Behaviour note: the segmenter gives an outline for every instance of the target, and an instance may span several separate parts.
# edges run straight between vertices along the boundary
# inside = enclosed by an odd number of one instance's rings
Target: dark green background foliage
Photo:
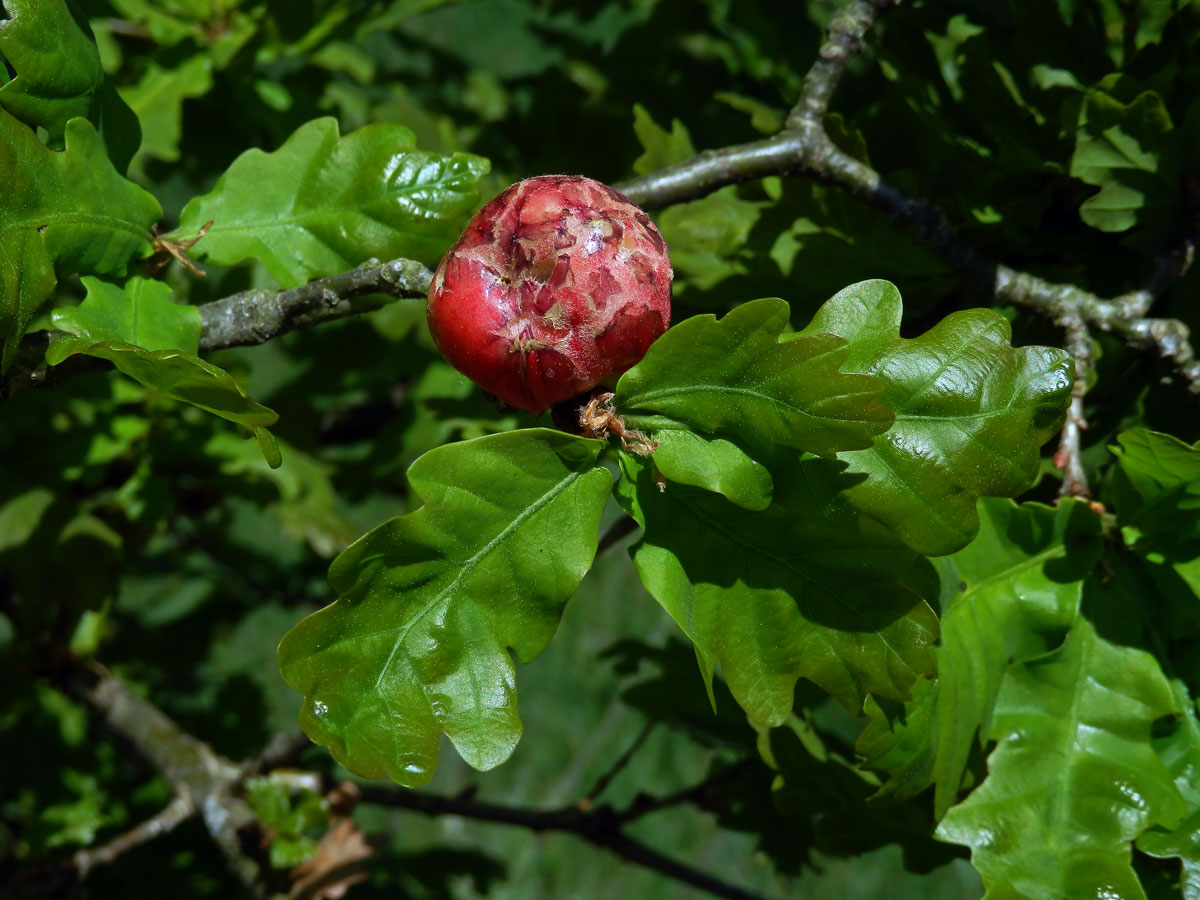
[[[320,783],[377,778],[525,809],[571,808],[634,742],[641,742],[601,798],[619,810],[726,773],[698,797],[631,822],[630,838],[766,897],[1200,898],[1200,407],[1160,359],[1095,332],[1082,457],[1096,503],[1057,498],[1063,477],[1050,460],[1073,378],[1056,324],[965,282],[908,229],[831,184],[776,174],[654,211],[675,267],[674,326],[615,387],[616,410],[660,443],[652,459],[498,408],[436,353],[419,299],[379,300],[379,310],[204,354],[200,305],[246,290],[286,288],[397,256],[435,265],[475,209],[517,178],[574,172],[614,183],[781,130],[839,0],[0,0],[0,335],[7,378],[46,362],[69,373],[54,390],[5,388],[0,408],[0,888],[72,892],[51,874],[160,810],[173,796],[167,776],[89,710],[69,676],[93,658],[216,752],[240,762],[300,724],[317,743],[295,761]],[[824,125],[839,148],[944,211],[953,231],[989,259],[1108,298],[1141,288],[1159,256],[1200,228],[1200,2],[1162,0],[906,0],[879,21],[847,69]],[[566,836],[365,804],[352,813],[374,848],[355,897],[693,897],[697,890]],[[174,831],[90,871],[90,897],[251,897],[196,816]],[[240,785],[276,882],[315,851],[336,813],[310,789],[266,776]],[[1200,330],[1200,273],[1172,279],[1153,310]],[[190,251],[206,274],[162,262],[164,242],[197,238]],[[596,555],[598,534],[630,517],[637,533]]]

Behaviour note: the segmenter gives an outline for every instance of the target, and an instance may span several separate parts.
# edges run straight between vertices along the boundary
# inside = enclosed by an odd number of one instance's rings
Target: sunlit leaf
[[[1131,842],[1151,825],[1175,826],[1185,813],[1185,805],[1172,776],[1151,745],[1151,727],[1155,720],[1177,711],[1171,689],[1154,658],[1143,651],[1114,644],[1099,635],[1087,617],[1079,615],[1063,645],[1053,653],[1015,666],[1007,674],[996,707],[989,736],[999,743],[988,759],[988,778],[945,817],[938,830],[939,838],[973,847],[972,860],[993,897],[1023,897],[1032,900],[1084,897],[1141,898],[1145,895],[1131,865]]]
[[[940,817],[955,801],[971,751],[988,740],[993,708],[1008,664],[1038,657],[1056,645],[1076,615],[1084,581],[1096,564],[1100,550],[1100,519],[1082,502],[1065,500],[1055,509],[1031,502],[1018,506],[1007,500],[985,499],[979,505],[981,524],[977,538],[941,565],[939,575],[950,585],[941,615],[941,641],[935,652],[938,674],[936,683],[923,689],[921,698],[887,740],[881,734],[883,714],[873,715],[873,727],[859,747],[873,767],[890,773],[898,782],[885,788],[884,795],[909,796],[931,783],[935,784],[935,812]],[[924,769],[928,778],[924,783],[910,775],[913,768]]]
[[[465,217],[479,201],[475,183],[488,169],[487,160],[466,154],[442,155],[416,150],[412,131],[396,124],[374,124],[340,137],[336,119],[320,118],[301,126],[276,152],[249,150],[237,158],[210,193],[187,203],[175,236],[194,236],[207,221],[215,223],[193,249],[193,254],[222,265],[258,258],[279,283],[287,288],[349,269],[369,258],[408,257],[435,264],[457,236]]]
[[[411,514],[384,523],[347,549],[330,567],[330,581],[340,599],[301,622],[281,642],[279,655],[282,677],[305,696],[300,722],[313,741],[330,747],[337,761],[366,777],[388,776],[410,787],[430,780],[437,762],[439,739],[444,732],[467,762],[479,769],[491,768],[508,758],[521,735],[510,647],[526,663],[539,654],[554,633],[562,608],[591,564],[596,548],[600,516],[612,483],[608,471],[594,464],[603,443],[536,428],[442,446],[422,456],[409,470],[409,484],[426,505]]]
[[[895,424],[868,449],[842,454],[850,473],[867,476],[847,491],[853,504],[889,526],[914,549],[926,555],[943,555],[963,547],[978,530],[977,500],[984,496],[1017,496],[1033,485],[1040,468],[1040,447],[1058,428],[1069,399],[1074,367],[1066,352],[1048,347],[1010,347],[1010,325],[999,313],[982,309],[952,313],[920,337],[905,340],[898,335],[902,310],[899,292],[887,281],[868,281],[846,288],[822,307],[802,334],[815,336],[828,331],[849,341],[850,352],[843,369],[873,375],[886,385],[877,402],[895,412]]]
[[[71,273],[123,274],[130,260],[149,252],[151,244],[150,225],[162,214],[156,199],[116,173],[94,128],[85,118],[75,118],[65,128],[65,151],[47,150],[32,130],[0,108],[0,169],[8,178],[0,195],[0,337],[4,339],[4,364],[10,364],[12,350],[38,308],[49,297],[58,276]]]
[[[677,324],[651,346],[645,357],[619,380],[614,402],[631,426],[647,431],[686,428],[696,432],[733,438],[753,448],[769,448],[774,443],[823,455],[870,446],[873,436],[887,429],[892,417],[887,409],[873,402],[881,386],[872,378],[838,372],[850,352],[843,339],[827,334],[779,339],[788,321],[789,307],[783,300],[763,299],[741,305],[719,321],[710,315],[695,316]]]
[[[1154,827],[1143,833],[1135,844],[1139,850],[1156,857],[1179,857],[1182,866],[1181,885],[1184,900],[1197,900],[1200,896],[1200,723],[1197,719],[1195,702],[1182,682],[1175,679],[1172,686],[1181,714],[1174,728],[1168,734],[1154,740],[1155,748],[1175,781],[1176,786],[1188,806],[1186,817],[1172,828]]]
[[[179,350],[196,356],[202,326],[200,313],[197,307],[171,303],[171,288],[162,282],[141,278],[130,279],[122,288],[91,277],[83,277],[82,281],[87,291],[86,299],[77,307],[55,310],[50,318],[55,328],[96,343],[112,341],[135,345],[147,350]]]

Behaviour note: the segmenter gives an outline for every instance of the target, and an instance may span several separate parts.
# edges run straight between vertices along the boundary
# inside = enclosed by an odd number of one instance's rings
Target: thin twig
[[[1092,353],[1091,336],[1086,325],[1077,313],[1072,312],[1061,319],[1059,323],[1066,332],[1066,348],[1073,358],[1075,365],[1075,373],[1070,404],[1063,424],[1059,446],[1053,458],[1055,466],[1063,471],[1063,481],[1059,491],[1059,497],[1087,498],[1091,495],[1082,461],[1082,431],[1088,427],[1084,414],[1083,403],[1092,366]]]
[[[396,259],[382,263],[372,258],[355,269],[283,291],[248,290],[198,307],[203,325],[198,349],[203,352],[260,344],[295,329],[376,310],[386,303],[376,298],[380,295],[403,299],[425,298],[434,273],[421,263],[407,259]],[[74,375],[111,368],[105,360],[77,354],[58,366],[47,366],[44,357],[48,344],[60,333],[42,331],[25,335],[19,346],[16,364],[0,381],[0,401],[27,387],[54,387]]]
[[[214,751],[205,743],[187,733],[153,704],[131,692],[125,684],[97,663],[92,663],[88,668],[74,671],[67,676],[64,686],[67,691],[85,702],[101,715],[108,726],[133,744],[137,751],[157,768],[175,791],[179,801],[191,809],[200,812],[208,830],[234,872],[247,887],[257,894],[260,889],[257,864],[242,852],[238,834],[240,829],[257,821],[246,802],[234,793],[242,777],[242,768]]]
[[[100,847],[79,849],[72,857],[72,863],[81,881],[93,867],[114,862],[119,856],[132,849],[166,834],[195,814],[197,810],[190,800],[183,796],[176,796],[163,810]]]
[[[828,37],[819,50],[818,57],[805,77],[799,99],[789,115],[786,126],[793,129],[799,128],[806,122],[820,123],[826,114],[831,99],[848,63],[861,49],[864,37],[881,14],[895,4],[896,0],[853,0],[829,24]]]
[[[360,802],[415,811],[431,816],[454,815],[476,820],[521,827],[537,833],[552,831],[574,834],[592,844],[609,850],[624,859],[716,896],[733,900],[764,900],[763,897],[690,867],[653,850],[625,834],[621,829],[622,821],[609,806],[599,806],[585,812],[576,807],[543,811],[478,802],[468,797],[448,797],[402,789],[367,785],[362,787]]]
[[[647,721],[626,750],[614,762],[611,766],[600,775],[590,790],[586,792],[577,804],[581,810],[587,810],[593,805],[595,800],[600,797],[614,779],[631,761],[654,729],[656,723],[652,721]]]
[[[633,532],[639,527],[636,521],[631,516],[625,516],[612,523],[599,540],[595,556],[600,556],[618,542]]]
[[[248,774],[264,773],[280,767],[293,765],[303,752],[314,745],[306,735],[299,731],[277,733],[268,743],[258,757],[250,761],[245,768]]]
[[[622,823],[628,823],[651,813],[682,804],[694,804],[702,807],[713,790],[734,780],[750,769],[756,762],[750,758],[746,758],[716,771],[699,783],[682,789],[664,797],[657,797],[641,794],[625,809],[617,813],[618,820]]]
[[[251,290],[200,306],[203,327],[200,350],[209,351],[230,347],[260,344],[294,329],[377,309],[383,304],[362,297],[381,294],[397,298],[422,298],[427,294],[433,273],[421,263],[406,259],[397,259],[382,263],[373,259],[352,270],[284,291]]]

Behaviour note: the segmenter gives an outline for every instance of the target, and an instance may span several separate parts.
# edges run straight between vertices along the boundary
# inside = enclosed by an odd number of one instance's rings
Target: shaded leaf
[[[72,118],[89,116],[95,95],[104,80],[99,53],[83,16],[62,0],[4,0],[4,7],[12,18],[0,24],[0,52],[16,72],[16,77],[0,88],[0,106],[29,126],[46,128],[52,148],[61,149],[67,122]]]
[[[620,492],[627,509],[646,530],[631,552],[643,583],[694,643],[706,682],[719,661],[730,690],[756,725],[776,726],[791,712],[796,680],[807,677],[856,713],[866,692],[904,700],[914,680],[932,669],[931,642],[937,631],[936,617],[922,599],[899,583],[914,554],[885,529],[839,500],[848,480],[839,463],[811,458],[773,467],[775,490],[772,505],[757,513],[737,507],[716,495],[673,483],[660,493],[648,466],[623,453],[621,462],[627,478]]]
[[[81,279],[87,291],[84,301],[77,307],[55,310],[50,318],[55,328],[96,343],[112,341],[135,345],[147,350],[177,349],[191,355],[196,355],[202,326],[200,312],[196,307],[171,303],[171,287],[161,282],[135,276],[121,288],[88,276]]]
[[[778,773],[770,789],[774,806],[796,830],[808,831],[806,842],[791,848],[791,853],[804,852],[806,845],[818,847],[823,853],[846,856],[859,854],[894,842],[903,847],[906,866],[919,872],[944,863],[955,854],[955,849],[930,838],[935,824],[926,803],[880,805],[867,802],[877,787],[877,780],[838,752],[836,743],[827,740],[811,721],[793,713],[781,727],[759,732],[758,748],[764,761]],[[771,822],[769,827],[779,828],[781,823]],[[872,896],[888,896],[886,890]]]
[[[1098,634],[1090,621],[1080,614],[1063,645],[1052,654],[1014,666],[1006,676],[995,710],[990,736],[999,742],[989,759],[987,779],[960,804],[950,810],[938,829],[939,838],[973,847],[972,860],[993,897],[1025,897],[1037,900],[1083,897],[1141,898],[1145,895],[1132,868],[1130,842],[1151,825],[1174,826],[1185,813],[1185,805],[1167,769],[1150,744],[1152,722],[1176,711],[1171,689],[1153,657],[1143,651],[1110,643]]]
[[[1046,347],[1011,348],[1009,323],[997,312],[977,309],[953,313],[924,334],[911,340],[898,336],[902,310],[900,294],[891,283],[876,280],[850,286],[823,305],[803,334],[831,332],[848,340],[851,350],[843,368],[873,375],[886,385],[877,400],[895,413],[895,424],[869,448],[841,455],[849,464],[848,473],[867,476],[848,490],[854,505],[888,525],[913,548],[924,555],[943,555],[965,546],[978,530],[977,500],[984,496],[1017,496],[1032,486],[1039,473],[1041,445],[1057,431],[1069,400],[1074,366],[1065,351]]]
[[[635,174],[642,175],[684,161],[694,156],[696,152],[686,126],[678,119],[673,119],[670,133],[658,125],[645,107],[635,103],[633,130],[644,151],[634,162],[632,167]]]
[[[1071,161],[1070,174],[1100,188],[1099,192],[1086,200],[1079,210],[1084,223],[1102,231],[1118,232],[1127,230],[1145,219],[1163,214],[1163,208],[1178,205],[1178,166],[1168,155],[1173,144],[1169,138],[1174,126],[1162,99],[1156,92],[1146,91],[1126,105],[1100,89],[1088,93],[1081,107],[1075,148]]]
[[[671,206],[656,215],[656,221],[670,248],[677,286],[685,279],[702,290],[707,290],[726,277],[745,272],[744,265],[733,258],[745,244],[760,215],[761,204],[742,199],[733,185],[718,190],[698,200]],[[634,131],[645,152],[633,162],[634,173],[645,174],[688,159],[696,155],[687,127],[676,118],[669,133],[658,125],[641,104],[634,106]]]
[[[300,724],[316,743],[330,746],[336,760],[366,778],[387,775],[410,787],[430,780],[437,762],[439,737],[445,732],[468,764],[484,770],[509,757],[521,734],[509,647],[526,663],[538,655],[552,637],[563,607],[591,564],[612,476],[594,464],[604,444],[540,428],[483,437],[437,448],[418,459],[408,471],[411,487],[426,505],[377,527],[341,554],[330,567],[330,581],[340,599],[299,623],[282,641],[278,654],[283,679],[305,695]]]
[[[341,138],[335,118],[319,118],[300,127],[275,153],[249,150],[237,158],[210,193],[187,203],[174,236],[194,235],[210,219],[214,224],[193,249],[194,254],[221,265],[257,258],[283,287],[292,287],[349,269],[370,257],[384,259],[407,257],[434,264],[458,235],[463,217],[477,205],[476,180],[488,170],[487,160],[458,152],[450,157],[416,150],[413,132],[396,124],[373,124]]]
[[[666,481],[701,487],[722,494],[730,501],[747,509],[758,510],[766,508],[771,503],[772,479],[768,469],[751,458],[735,444],[721,439],[708,440],[686,430],[667,429],[656,432],[656,440],[659,444],[653,455],[654,465]]]
[[[1175,561],[1190,561],[1200,555],[1200,446],[1190,446],[1170,435],[1140,429],[1123,432],[1117,438],[1119,446],[1112,448],[1117,456],[1117,465],[1112,475],[1111,488],[1113,501],[1121,525],[1135,527]]]
[[[63,148],[67,121],[78,116],[90,119],[104,139],[116,169],[124,172],[138,140],[138,121],[105,78],[95,40],[85,18],[66,0],[5,0],[4,7],[13,18],[0,23],[0,55],[16,70],[16,76],[6,84],[0,83],[0,106],[29,126],[46,128],[51,149]]]
[[[46,351],[46,360],[51,365],[56,365],[73,355],[80,353],[110,361],[117,369],[147,387],[174,399],[189,403],[220,417],[243,425],[253,431],[268,462],[273,467],[282,464],[277,445],[265,429],[279,420],[276,412],[252,400],[228,372],[204,360],[175,349],[149,350],[127,343],[112,341],[95,343],[86,337],[67,336],[54,341]]]
[[[1197,719],[1195,703],[1182,681],[1174,680],[1171,685],[1182,713],[1174,729],[1154,741],[1155,748],[1173,778],[1187,808],[1186,816],[1173,829],[1157,826],[1146,831],[1137,840],[1136,845],[1139,850],[1155,857],[1179,857],[1182,867],[1181,887],[1184,900],[1196,900],[1200,895],[1200,723]]]
[[[55,152],[42,145],[33,131],[0,108],[0,169],[9,179],[0,197],[0,338],[4,339],[4,365],[11,364],[11,353],[35,312],[52,292],[57,277],[68,273],[123,274],[130,260],[150,252],[150,226],[162,213],[155,199],[115,171],[93,126],[84,118],[73,119],[65,129],[65,151]]]
[[[1064,499],[1056,509],[1031,502],[1019,506],[1007,500],[984,499],[979,506],[981,526],[975,539],[941,566],[940,577],[950,583],[949,600],[942,605],[940,645],[935,650],[938,675],[936,683],[922,688],[921,697],[905,709],[907,721],[884,738],[882,711],[878,711],[859,748],[873,768],[889,772],[897,782],[884,787],[883,796],[909,796],[935,783],[935,814],[940,818],[955,801],[973,748],[983,746],[988,739],[993,708],[1008,664],[1032,659],[1056,645],[1076,615],[1084,581],[1093,569],[1100,555],[1100,521],[1085,503]],[[912,777],[913,769],[927,771],[928,781]]]
[[[838,372],[850,351],[842,339],[826,334],[780,340],[790,309],[782,299],[762,299],[739,306],[719,321],[712,315],[694,316],[674,326],[651,346],[645,357],[619,380],[614,401],[631,426],[648,431],[685,428],[702,433],[732,437],[762,452],[777,444],[828,456],[840,451],[870,446],[872,437],[887,429],[892,417],[887,409],[873,402],[880,388],[872,378]]]
[[[165,69],[152,60],[148,62],[145,72],[137,83],[123,89],[120,94],[137,116],[142,126],[142,139],[138,152],[165,161],[174,161],[180,158],[179,143],[182,131],[183,100],[203,96],[211,89],[213,63],[209,55],[195,54],[173,69]]]
[[[739,259],[739,253],[746,244],[755,225],[759,221],[761,204],[742,199],[734,187],[727,187],[698,200],[672,206],[657,215],[657,223],[669,247],[677,281],[683,279],[701,290],[707,290],[725,278],[746,272],[745,265]]]

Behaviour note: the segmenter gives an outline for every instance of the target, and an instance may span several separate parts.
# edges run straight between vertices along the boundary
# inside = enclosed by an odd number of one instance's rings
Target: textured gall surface
[[[648,346],[669,327],[671,269],[664,240],[646,214],[604,184],[578,176],[539,176],[515,184],[482,208],[440,264],[431,286],[428,313],[430,328],[439,349],[456,368],[506,403],[538,414],[601,383],[611,382],[642,358]]]

